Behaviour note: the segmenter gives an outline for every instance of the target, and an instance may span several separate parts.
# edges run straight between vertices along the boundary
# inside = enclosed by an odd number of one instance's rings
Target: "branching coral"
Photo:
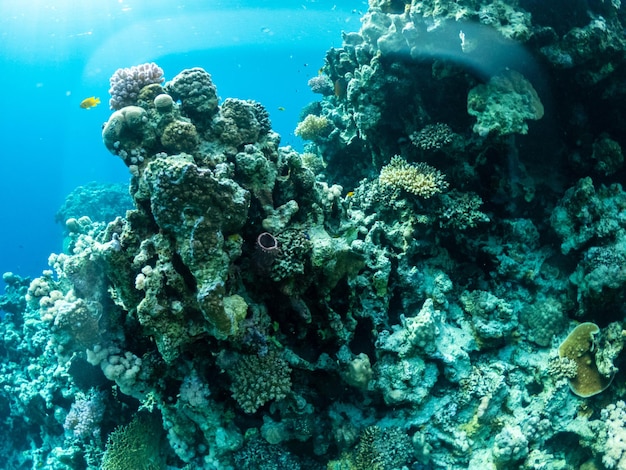
[[[429,198],[436,194],[443,192],[448,186],[443,173],[425,163],[410,164],[399,156],[395,156],[391,159],[390,163],[382,168],[379,177],[379,181],[383,185],[399,188],[418,196],[425,198]]]
[[[327,133],[330,122],[326,117],[309,114],[297,126],[294,132],[295,134],[305,140],[315,140],[328,134]]]
[[[145,416],[135,417],[129,424],[118,427],[110,434],[102,461],[101,470],[123,470],[134,469],[157,470],[165,469],[165,462],[160,453],[161,447],[162,432],[156,416]]]
[[[154,63],[146,63],[139,65],[130,67],[117,69],[110,79],[110,87],[109,92],[111,96],[109,103],[112,110],[118,110],[126,106],[132,105],[136,104],[136,100],[142,88],[151,84],[158,84],[164,81],[163,74],[163,70]]]
[[[412,143],[418,148],[424,150],[437,150],[452,143],[454,136],[452,129],[445,123],[435,123],[426,126],[419,131],[412,133],[409,137]]]
[[[291,369],[285,360],[275,352],[271,351],[264,355],[247,355],[241,357],[229,373],[232,379],[231,390],[234,398],[246,413],[254,413],[260,407],[272,400],[282,400],[291,389]]]
[[[413,460],[414,453],[413,444],[407,435],[398,428],[387,428],[383,429],[377,426],[368,426],[361,434],[359,442],[353,452],[345,455],[342,460],[329,463],[328,468],[348,468],[356,470],[389,470],[402,468]]]

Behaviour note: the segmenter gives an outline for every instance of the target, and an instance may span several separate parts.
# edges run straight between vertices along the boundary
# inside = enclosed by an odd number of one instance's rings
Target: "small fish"
[[[85,109],[89,109],[96,106],[101,103],[100,99],[92,96],[83,100],[80,104],[80,108]]]
[[[341,99],[345,98],[347,93],[347,83],[345,79],[344,78],[340,78],[334,81],[334,94],[336,98]]]
[[[354,196],[355,192],[353,191],[349,191],[346,195],[347,198],[350,198]]]
[[[277,109],[279,110],[277,111],[285,111],[285,108],[281,106],[280,105]]]

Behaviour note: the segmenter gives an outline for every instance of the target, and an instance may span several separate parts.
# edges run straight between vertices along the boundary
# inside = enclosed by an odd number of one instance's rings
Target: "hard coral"
[[[330,122],[325,116],[317,116],[313,114],[308,114],[297,126],[294,132],[295,134],[305,140],[315,140],[319,138],[324,137],[328,134],[328,130]]]
[[[377,426],[370,426],[363,431],[358,444],[354,452],[353,461],[354,468],[358,470],[388,470],[401,468],[411,462],[414,452],[410,438],[398,428],[392,428],[382,429]]]
[[[410,164],[398,156],[394,156],[391,160],[389,164],[382,168],[380,173],[379,180],[381,184],[401,189],[424,198],[429,198],[434,195],[441,192],[448,187],[448,183],[445,181],[443,173],[432,167],[422,162],[415,164]]]
[[[544,109],[539,97],[532,85],[523,75],[513,71],[492,77],[487,84],[481,84],[470,90],[467,100],[467,109],[469,114],[477,117],[477,121],[473,128],[474,132],[483,137],[492,132],[495,134],[506,135],[514,133],[527,134],[528,130],[527,120],[537,120],[543,117]]]
[[[595,357],[595,338],[600,332],[600,328],[595,324],[591,322],[586,322],[578,325],[568,336],[559,347],[559,357],[569,359],[575,362],[577,366],[577,372],[575,377],[571,378],[569,382],[572,392],[581,397],[589,397],[597,394],[603,391],[611,384],[613,377],[605,377],[601,375],[596,364]]]
[[[161,142],[167,151],[174,153],[178,153],[183,152],[190,153],[198,146],[198,136],[195,126],[191,123],[183,121],[174,121],[166,126],[161,137]]]
[[[136,100],[142,88],[148,85],[161,83],[164,81],[162,69],[154,63],[146,63],[140,65],[124,68],[117,69],[111,77],[109,93],[111,97],[109,101],[110,108],[114,110],[118,110],[126,106],[136,104]]]
[[[268,112],[261,104],[252,100],[244,100],[232,98],[227,98],[222,105],[220,112],[220,116],[217,122],[218,131],[222,140],[226,143],[238,148],[243,144],[251,144],[256,142],[270,131],[271,125]]]
[[[419,131],[412,133],[409,137],[413,145],[422,150],[436,150],[452,143],[454,136],[452,129],[445,123],[428,124]]]
[[[241,357],[231,372],[232,381],[231,390],[234,398],[246,413],[253,413],[266,403],[272,400],[282,400],[291,389],[291,370],[287,362],[274,352],[270,352],[263,356],[249,355]]]
[[[211,75],[200,67],[193,68],[184,70],[165,85],[167,93],[171,95],[174,100],[180,100],[182,104],[182,109],[185,114],[192,119],[197,126],[200,123],[210,121],[211,117],[218,111],[218,100],[216,88],[212,81]]]
[[[127,425],[116,428],[109,436],[101,467],[102,470],[124,470],[133,469],[160,470],[165,468],[164,460],[160,454],[162,431],[156,417],[151,416],[143,417],[136,417]]]

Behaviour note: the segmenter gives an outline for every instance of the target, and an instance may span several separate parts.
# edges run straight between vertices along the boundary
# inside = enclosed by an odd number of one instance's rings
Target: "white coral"
[[[604,454],[602,461],[605,466],[610,469],[626,470],[626,404],[621,400],[613,404],[611,404],[602,410],[601,415],[602,420],[606,423],[606,440]]]

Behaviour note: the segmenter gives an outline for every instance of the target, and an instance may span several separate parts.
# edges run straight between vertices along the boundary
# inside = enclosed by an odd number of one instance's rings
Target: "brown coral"
[[[176,120],[166,126],[161,137],[161,143],[169,152],[176,153],[184,152],[189,153],[193,151],[198,146],[198,137],[196,129],[194,125],[188,122]]]

